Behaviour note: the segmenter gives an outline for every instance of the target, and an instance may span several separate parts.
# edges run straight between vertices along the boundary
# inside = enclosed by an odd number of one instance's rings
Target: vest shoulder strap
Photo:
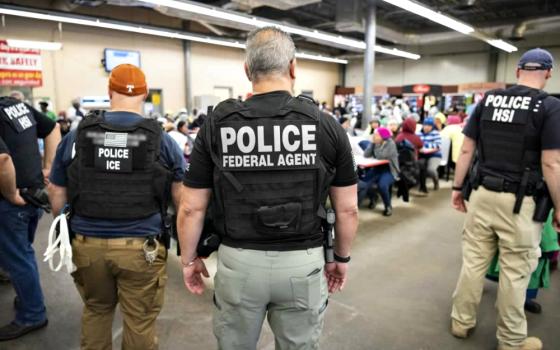
[[[249,108],[242,102],[236,99],[231,98],[221,102],[214,108],[212,110],[211,115],[214,122],[218,122],[222,119],[227,117],[234,113],[239,113],[244,114],[245,111],[249,111]],[[208,114],[207,118],[210,118],[210,114]]]
[[[303,95],[299,95],[298,97],[290,99],[284,108],[288,112],[296,112],[305,115],[314,120],[319,121],[320,119],[320,111],[313,101],[307,96]]]

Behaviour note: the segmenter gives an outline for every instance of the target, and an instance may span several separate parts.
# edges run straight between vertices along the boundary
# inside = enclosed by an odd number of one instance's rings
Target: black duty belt
[[[520,186],[520,182],[512,182],[499,177],[490,176],[486,175],[487,176],[482,176],[481,185],[488,190],[495,192],[505,192],[510,193],[517,194]],[[528,185],[525,192],[525,196],[532,196],[535,194],[535,190],[534,186]]]

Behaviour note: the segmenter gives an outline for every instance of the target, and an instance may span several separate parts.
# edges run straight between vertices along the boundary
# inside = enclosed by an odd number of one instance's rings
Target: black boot
[[[524,305],[524,309],[528,312],[536,314],[541,314],[542,310],[542,308],[540,304],[533,300],[526,300],[525,304]]]
[[[19,325],[13,322],[5,326],[0,328],[0,341],[5,341],[15,339],[20,337],[24,335],[39,329],[46,327],[48,323],[48,319],[38,324],[27,326],[23,325]]]

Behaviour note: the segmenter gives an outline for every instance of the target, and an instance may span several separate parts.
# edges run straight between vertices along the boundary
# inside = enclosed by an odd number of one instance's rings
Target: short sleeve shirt
[[[9,150],[7,146],[4,142],[0,136],[0,154],[7,153],[9,153]]]
[[[38,138],[44,138],[49,135],[54,128],[56,124],[43,114],[28,104],[12,98],[6,97],[2,97],[2,108],[15,108],[9,112],[0,112],[0,139],[4,149],[8,149],[3,153],[10,153],[16,172],[16,182],[18,188],[39,187],[43,187],[43,179],[41,158],[37,141]],[[14,126],[14,118],[28,113],[31,117],[27,119],[31,123],[24,123],[17,127]],[[21,104],[25,107],[18,108]]]
[[[543,101],[544,110],[541,131],[541,148],[544,150],[560,149],[560,139],[559,135],[560,131],[560,100],[552,96],[548,96]],[[485,100],[484,98],[476,107],[471,115],[467,124],[463,132],[466,136],[474,140],[478,140],[480,135],[480,122]],[[528,95],[532,90],[535,91],[537,90],[521,85],[516,85],[510,88],[521,95]]]
[[[158,234],[161,232],[162,219],[160,214],[155,214],[150,217],[144,219],[134,220],[103,220],[87,218],[76,215],[73,216],[70,224],[73,231],[86,236],[92,236],[109,238],[139,236],[146,236]],[[67,169],[74,157],[75,148],[74,144],[76,139],[77,130],[73,130],[65,136],[59,145],[56,154],[51,170],[50,181],[57,186],[66,187],[68,182],[67,173]],[[173,181],[177,182],[181,181],[184,176],[185,162],[181,151],[173,139],[167,134],[163,133],[161,140],[160,155],[161,160],[173,173]],[[141,120],[142,116],[129,112],[106,112],[105,117],[107,123],[126,126],[133,125]]]
[[[357,183],[357,176],[350,143],[344,130],[335,119],[323,113],[321,114],[320,131],[321,138],[317,140],[324,162],[325,160],[327,166],[335,169],[335,176],[330,186],[340,187],[353,185]],[[206,128],[208,128],[210,123],[204,123],[196,138],[184,181],[185,185],[192,188],[213,188],[213,177],[214,165],[209,150],[209,141],[206,137]],[[269,93],[254,95],[245,102],[247,106],[255,110],[257,115],[259,110],[266,110],[272,106],[283,106],[291,96],[287,91],[276,91]]]

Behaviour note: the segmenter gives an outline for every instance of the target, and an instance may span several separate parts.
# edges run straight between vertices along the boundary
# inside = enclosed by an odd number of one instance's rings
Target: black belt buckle
[[[498,192],[503,192],[504,190],[504,184],[505,180],[503,178],[491,176],[485,176],[482,180],[482,185],[487,189],[491,191]]]

